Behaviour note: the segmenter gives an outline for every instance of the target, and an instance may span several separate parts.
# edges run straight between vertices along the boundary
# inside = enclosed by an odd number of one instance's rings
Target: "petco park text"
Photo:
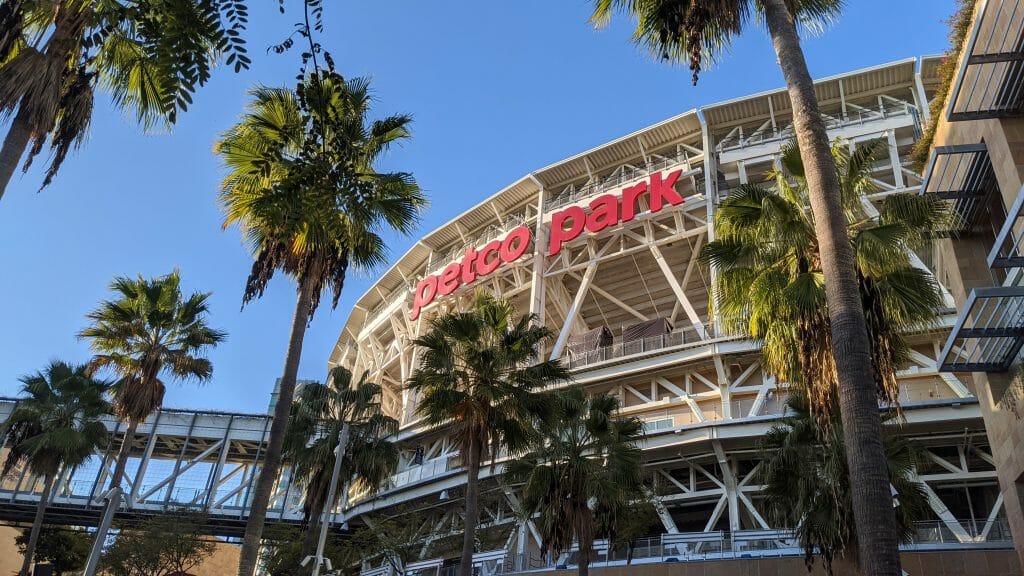
[[[647,193],[649,213],[658,213],[666,205],[677,206],[685,200],[674,188],[683,170],[676,170],[664,175],[660,172],[651,174],[648,180],[623,188],[618,195],[609,194],[598,196],[589,202],[587,212],[580,206],[571,206],[552,214],[547,255],[552,256],[558,255],[564,244],[580,236],[585,229],[591,233],[598,233],[608,228],[633,220],[637,213],[639,199]],[[523,225],[511,230],[502,240],[495,240],[478,249],[469,247],[460,261],[450,263],[439,274],[429,275],[419,282],[415,288],[410,320],[417,320],[422,309],[434,301],[437,296],[447,296],[464,284],[468,284],[495,272],[502,263],[514,262],[526,254],[532,242],[530,230]]]

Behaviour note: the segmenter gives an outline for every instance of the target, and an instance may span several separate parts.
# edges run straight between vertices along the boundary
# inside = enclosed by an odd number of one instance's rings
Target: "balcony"
[[[954,216],[947,229],[940,231],[945,235],[958,234],[971,229],[976,223],[983,212],[986,200],[991,195],[1000,193],[986,144],[982,143],[975,144],[935,147],[924,173],[920,194],[933,194],[937,197],[947,201]]]
[[[702,338],[694,326],[690,325],[676,329],[665,334],[628,340],[615,336],[608,345],[600,346],[592,350],[575,352],[568,349],[562,354],[562,360],[570,370],[580,369],[606,362],[661,351],[690,348],[718,341],[743,339],[740,335],[721,335],[713,338],[714,328],[712,323],[706,323],[703,330],[707,336]]]
[[[1019,0],[982,0],[977,6],[975,21],[965,48],[960,68],[955,79],[950,96],[947,117],[949,121],[958,121],[1019,116],[1024,110],[1024,12],[1021,8]]]

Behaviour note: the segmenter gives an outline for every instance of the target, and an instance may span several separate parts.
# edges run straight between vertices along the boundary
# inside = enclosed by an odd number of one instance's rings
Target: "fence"
[[[713,532],[670,534],[639,539],[630,546],[609,546],[607,541],[595,541],[591,561],[591,567],[623,565],[629,562],[637,564],[686,562],[802,556],[804,552],[790,530],[746,530],[733,532]],[[959,520],[960,524],[973,540],[961,542],[942,521],[916,522],[916,533],[909,542],[902,545],[903,550],[927,548],[1001,548],[1012,547],[1012,540],[1006,518],[990,520]],[[543,559],[535,554],[520,555],[507,554],[502,550],[474,554],[474,574],[478,576],[506,575],[574,568],[578,565],[578,550],[554,558]],[[405,576],[453,576],[458,574],[459,564],[436,559],[408,565]],[[394,572],[384,567],[362,571],[361,576],[393,576]]]

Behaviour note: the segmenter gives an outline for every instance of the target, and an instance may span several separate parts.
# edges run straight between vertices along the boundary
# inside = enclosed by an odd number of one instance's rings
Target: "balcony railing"
[[[592,567],[625,565],[628,557],[633,564],[698,562],[713,560],[745,560],[802,556],[804,552],[790,530],[744,530],[733,532],[709,532],[670,534],[636,540],[630,551],[623,546],[611,548],[606,541],[595,541],[591,562]],[[998,518],[992,521],[961,520],[960,524],[967,530],[972,540],[968,542],[959,541],[941,521],[915,523],[916,533],[910,541],[901,545],[902,550],[982,548],[1011,548],[1013,542],[1006,519]],[[474,574],[485,576],[571,569],[578,566],[578,552],[574,551],[556,558],[543,558],[533,554],[524,555],[506,554],[499,550],[474,554]],[[450,576],[458,573],[458,564],[437,560],[412,563],[404,573],[408,576]],[[390,568],[382,567],[362,571],[361,576],[391,576],[395,574]]]
[[[828,114],[822,113],[828,131],[893,117],[908,115],[914,119],[915,130],[920,130],[917,108],[913,104],[889,97],[883,97],[877,108],[870,108],[849,104],[845,112],[841,110],[831,110]],[[735,128],[720,139],[717,145],[718,152],[725,151],[763,144],[768,142],[792,139],[794,135],[792,123],[773,127],[767,122],[744,135],[742,127]]]
[[[607,176],[588,183],[577,188],[567,188],[559,194],[548,199],[545,206],[548,211],[557,209],[578,202],[583,199],[646,177],[653,173],[662,171],[679,164],[689,165],[689,158],[683,150],[679,150],[676,154],[667,156],[659,155],[652,155],[650,162],[642,166],[623,165]]]
[[[691,347],[710,342],[725,339],[739,339],[743,337],[736,335],[714,335],[714,328],[712,323],[704,324],[704,331],[706,336],[702,338],[693,325],[682,327],[666,334],[624,341],[619,337],[615,337],[611,345],[600,347],[590,351],[582,352],[575,352],[567,350],[563,354],[563,360],[569,369],[576,369],[607,361],[666,349],[675,348]]]

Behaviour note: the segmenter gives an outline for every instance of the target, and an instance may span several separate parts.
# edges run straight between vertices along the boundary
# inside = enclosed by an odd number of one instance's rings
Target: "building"
[[[1018,555],[1024,559],[1024,516],[1021,499],[1024,495],[1024,423],[1021,419],[1024,394],[1020,355],[1024,334],[1024,261],[1021,243],[1024,196],[1021,192],[1024,166],[1024,15],[1018,0],[981,0],[975,4],[962,44],[954,49],[955,63],[946,98],[938,103],[935,133],[921,191],[948,199],[960,222],[949,239],[939,244],[936,272],[954,296],[960,315],[938,359],[942,371],[964,380],[978,397],[999,478],[1001,502],[1013,534]]]
[[[416,510],[425,518],[425,531],[436,535],[425,542],[419,567],[441,566],[445,559],[430,545],[457,533],[463,477],[457,453],[442,430],[431,430],[415,420],[416,398],[401,386],[418,361],[413,341],[430,317],[465,305],[477,286],[512,300],[521,311],[534,313],[558,336],[542,353],[564,361],[587,390],[618,394],[628,414],[642,418],[647,432],[644,448],[663,528],[657,544],[677,556],[714,550],[759,554],[788,546],[759,510],[758,440],[785,408],[776,382],[761,369],[758,345],[721,330],[710,307],[714,271],[698,262],[699,249],[715,236],[714,205],[739,184],[759,181],[775,164],[781,146],[792,138],[789,98],[783,89],[701,107],[530,173],[419,240],[358,301],[329,360],[383,385],[385,411],[400,420],[404,455],[399,471],[377,495],[351,494],[344,516],[352,525]],[[940,270],[949,306],[941,327],[912,336],[912,361],[900,371],[905,432],[927,447],[928,463],[920,472],[936,519],[922,529],[918,547],[1007,546],[1004,503],[973,380],[964,370],[941,371],[944,348],[964,290],[946,270],[941,249],[916,255],[918,265]],[[874,205],[894,192],[922,192],[922,178],[908,159],[939,86],[939,57],[911,58],[817,81],[816,90],[832,136],[851,145],[882,138],[889,153],[874,166]],[[515,516],[518,497],[486,467],[482,473],[484,535],[477,561],[488,570],[511,563],[525,567],[539,546],[535,529]],[[387,574],[387,567],[367,566],[366,575]]]

